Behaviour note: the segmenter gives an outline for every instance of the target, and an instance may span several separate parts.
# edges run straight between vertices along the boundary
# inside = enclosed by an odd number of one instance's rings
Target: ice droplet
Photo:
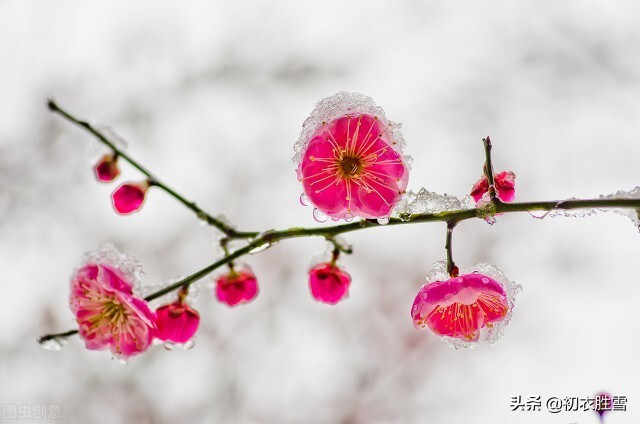
[[[542,220],[543,219],[548,215],[549,215],[550,211],[530,211],[528,212],[533,218]]]
[[[272,244],[264,242],[266,243],[260,245],[249,251],[249,254],[253,255],[261,252],[267,249],[271,246],[271,245]]]
[[[303,192],[300,196],[299,200],[301,205],[304,206],[309,206],[310,204],[310,202],[306,194],[304,193]]]
[[[192,339],[184,343],[178,343],[170,341],[166,341],[163,345],[165,349],[169,351],[177,349],[186,350],[188,350],[192,349],[195,345],[195,341],[196,340]]]
[[[486,222],[490,225],[494,225],[497,221],[495,217],[493,216],[487,216],[484,218]]]
[[[344,220],[347,222],[352,222],[354,218],[354,215],[353,215],[349,213],[347,213],[346,215],[345,213]]]
[[[66,338],[57,337],[46,340],[41,341],[37,341],[43,349],[51,351],[60,351],[65,346],[67,342]]]
[[[377,220],[378,224],[382,225],[386,225],[388,224],[390,220],[389,217],[378,217]]]
[[[264,241],[263,242],[263,243],[257,246],[248,252],[251,255],[259,253],[265,250],[278,243],[277,241],[272,242]],[[269,230],[260,234],[257,238],[259,238],[263,237],[268,233],[272,231],[273,230]]]
[[[327,216],[323,213],[317,208],[314,208],[313,211],[313,217],[317,222],[322,223],[326,222],[328,220],[328,216]]]

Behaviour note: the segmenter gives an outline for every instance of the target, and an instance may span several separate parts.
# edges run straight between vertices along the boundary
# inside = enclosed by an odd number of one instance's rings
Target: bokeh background
[[[486,261],[524,287],[503,339],[497,345],[456,352],[432,334],[414,330],[409,313],[413,299],[432,263],[444,258],[445,226],[439,223],[367,230],[347,235],[356,252],[343,260],[353,278],[350,299],[333,308],[315,303],[308,293],[306,270],[311,257],[325,248],[322,239],[290,240],[247,259],[259,277],[261,293],[254,303],[232,310],[216,302],[205,279],[196,303],[203,320],[194,349],[166,351],[161,346],[123,366],[105,352],[88,352],[76,337],[60,353],[43,350],[33,341],[38,335],[74,326],[68,306],[68,278],[82,253],[108,241],[141,260],[149,285],[194,272],[216,259],[215,230],[200,226],[192,214],[159,190],[151,192],[141,213],[120,217],[110,208],[111,185],[97,184],[90,168],[99,151],[90,135],[50,114],[44,106],[46,97],[93,123],[110,127],[129,143],[128,152],[179,191],[215,214],[224,214],[243,230],[319,225],[298,201],[301,190],[290,159],[302,124],[317,100],[344,89],[371,95],[392,120],[402,122],[408,153],[415,159],[409,187],[464,196],[481,173],[483,160],[481,137],[492,135],[496,169],[516,171],[519,201],[593,197],[640,184],[640,5],[632,1],[481,2],[465,1],[296,1],[92,2],[0,1],[0,405],[61,405],[64,422],[77,423],[597,423],[595,413],[510,412],[511,396],[588,397],[601,390],[628,397],[628,411],[610,414],[607,423],[636,423],[640,418],[638,311],[640,235],[629,219],[614,214],[537,220],[526,214],[504,215],[493,228],[481,220],[461,224],[454,234],[455,260],[463,267]],[[134,170],[123,164],[123,180],[140,178]]]

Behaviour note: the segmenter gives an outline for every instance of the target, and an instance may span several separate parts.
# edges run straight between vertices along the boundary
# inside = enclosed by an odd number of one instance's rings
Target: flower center
[[[123,305],[118,302],[110,300],[110,301],[105,302],[104,307],[103,313],[103,317],[117,325],[125,321],[126,315],[126,311]]]
[[[362,169],[363,165],[362,161],[358,157],[352,156],[345,156],[340,159],[339,165],[343,175],[347,177],[353,177],[358,175]]]

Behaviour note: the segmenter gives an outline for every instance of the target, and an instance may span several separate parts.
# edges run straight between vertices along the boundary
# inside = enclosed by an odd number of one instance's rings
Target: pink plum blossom
[[[336,220],[343,218],[347,220],[356,216],[364,218],[386,218],[399,202],[407,187],[409,172],[408,165],[401,153],[402,140],[396,125],[385,118],[383,113],[369,97],[347,93],[339,93],[333,97],[322,100],[306,123],[298,145],[300,152],[297,172],[307,198],[320,212]],[[315,125],[320,116],[323,120]]]
[[[198,312],[189,306],[184,298],[180,297],[177,301],[160,307],[156,311],[157,318],[156,320],[157,332],[156,337],[161,340],[179,343],[185,343],[191,339],[195,334],[198,328],[200,319]]]
[[[117,162],[117,157],[112,154],[105,154],[96,165],[94,169],[97,179],[102,182],[110,182],[114,180],[120,173]]]
[[[503,326],[509,321],[515,296],[521,287],[511,282],[496,268],[483,264],[475,270],[450,278],[439,278],[422,286],[414,301],[411,313],[416,328],[428,328],[438,335],[443,336],[456,347],[465,346],[479,341],[483,332],[487,333],[486,339],[493,343],[501,336]]]
[[[79,333],[89,350],[101,350],[109,348],[116,357],[126,360],[148,349],[156,333],[155,321],[156,317],[145,301],[137,298],[132,293],[132,283],[124,272],[110,265],[103,263],[89,263],[81,267],[71,278],[70,307],[76,318],[79,328]]]
[[[497,198],[504,202],[512,202],[515,198],[515,179],[516,177],[514,173],[509,171],[499,173],[494,176],[494,180]],[[487,177],[483,176],[475,183],[470,194],[476,203],[477,204],[482,201],[483,195],[489,191],[489,185]]]
[[[351,283],[351,276],[346,272],[336,265],[331,263],[320,263],[309,269],[309,286],[313,298],[320,302],[334,305],[348,296],[348,290]]]
[[[231,306],[235,306],[239,304],[249,302],[257,296],[258,292],[258,288],[256,276],[248,266],[244,266],[239,269],[231,269],[229,273],[221,276],[217,278],[215,293],[219,301]]]
[[[115,209],[119,214],[130,214],[140,209],[144,202],[147,189],[148,189],[149,185],[148,181],[142,181],[144,182],[133,183],[131,182],[123,184],[114,191],[112,195],[112,202]]]

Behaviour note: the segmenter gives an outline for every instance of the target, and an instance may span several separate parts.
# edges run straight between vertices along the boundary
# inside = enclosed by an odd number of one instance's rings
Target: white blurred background
[[[0,389],[0,405],[61,405],[64,422],[76,423],[597,423],[595,412],[510,412],[511,396],[588,397],[601,390],[628,397],[628,411],[609,414],[607,423],[637,423],[640,418],[638,303],[640,235],[629,219],[616,215],[536,220],[525,214],[502,216],[493,228],[480,220],[461,223],[454,235],[455,260],[462,267],[488,261],[524,287],[504,337],[497,345],[461,351],[450,349],[431,333],[414,330],[409,312],[414,297],[432,263],[444,258],[445,226],[441,223],[372,229],[347,235],[356,252],[343,260],[353,278],[350,299],[334,307],[314,303],[307,290],[306,269],[311,257],[325,247],[321,239],[290,240],[247,259],[259,277],[261,293],[253,303],[232,310],[216,302],[205,280],[196,304],[203,319],[194,349],[169,352],[159,346],[125,366],[111,359],[109,353],[87,351],[76,337],[60,352],[43,351],[33,340],[38,335],[74,326],[67,304],[68,278],[83,252],[109,241],[143,261],[148,285],[191,273],[215,260],[214,230],[200,226],[192,214],[162,192],[152,190],[141,213],[119,217],[110,208],[111,185],[97,184],[91,171],[97,145],[91,136],[46,111],[46,97],[93,123],[107,125],[129,142],[128,152],[173,187],[215,214],[223,213],[243,230],[319,225],[298,201],[301,190],[290,160],[302,123],[318,99],[345,89],[371,95],[392,120],[402,122],[408,153],[415,159],[409,187],[464,196],[482,172],[482,136],[492,135],[496,169],[517,172],[517,200],[545,200],[597,196],[640,185],[640,5],[634,1],[480,2],[208,1],[188,2],[36,2],[4,0],[0,2]],[[140,178],[133,169],[123,164],[123,180]]]

